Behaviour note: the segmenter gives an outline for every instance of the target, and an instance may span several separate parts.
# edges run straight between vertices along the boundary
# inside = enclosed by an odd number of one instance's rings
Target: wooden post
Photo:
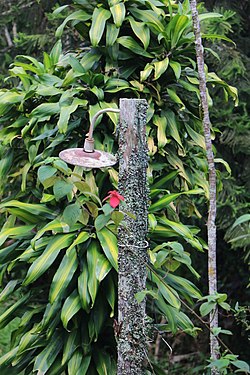
[[[118,361],[118,375],[144,375],[147,355],[147,339],[145,331],[145,320],[146,316],[145,311],[146,304],[145,300],[139,304],[135,298],[135,294],[145,289],[147,272],[146,268],[148,244],[146,240],[148,225],[147,217],[148,213],[148,188],[146,171],[148,163],[148,151],[146,139],[146,120],[147,102],[143,99],[120,99],[120,124],[118,129],[119,143],[119,193],[123,195],[127,206],[126,210],[134,216],[125,215],[124,224],[120,227],[118,235],[118,250],[119,248],[118,261],[119,272],[118,281]]]

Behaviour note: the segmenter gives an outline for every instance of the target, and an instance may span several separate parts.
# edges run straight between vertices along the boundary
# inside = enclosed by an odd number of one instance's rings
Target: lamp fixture
[[[121,110],[112,108],[107,108],[99,111],[94,115],[91,121],[87,138],[85,140],[83,148],[73,148],[64,150],[59,153],[59,157],[64,161],[70,164],[87,168],[100,168],[109,167],[116,164],[117,160],[115,156],[109,153],[99,150],[94,149],[94,143],[93,132],[95,123],[98,117],[104,113],[109,112],[119,113]]]

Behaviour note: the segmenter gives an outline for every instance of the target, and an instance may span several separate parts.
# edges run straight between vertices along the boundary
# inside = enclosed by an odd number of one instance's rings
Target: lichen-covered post
[[[147,352],[147,339],[145,331],[145,324],[146,317],[145,310],[146,304],[145,300],[139,304],[135,298],[135,294],[140,291],[145,290],[146,284],[147,241],[146,240],[148,224],[147,220],[148,210],[148,188],[146,171],[148,162],[148,151],[146,137],[146,114],[148,106],[146,100],[142,99],[120,99],[120,122],[118,130],[119,142],[119,192],[124,196],[126,204],[126,210],[133,215],[125,215],[124,224],[120,227],[118,235],[118,246],[119,250],[118,259],[119,274],[118,277],[118,326],[117,330],[118,344],[118,375],[144,375]]]

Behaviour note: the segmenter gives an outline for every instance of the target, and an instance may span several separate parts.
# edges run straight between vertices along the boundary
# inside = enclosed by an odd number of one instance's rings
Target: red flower
[[[114,190],[115,191],[109,191],[108,194],[109,194],[105,199],[104,197],[104,201],[108,199],[110,199],[109,203],[112,208],[116,208],[120,203],[120,201],[124,201],[124,197],[118,193],[118,192]]]

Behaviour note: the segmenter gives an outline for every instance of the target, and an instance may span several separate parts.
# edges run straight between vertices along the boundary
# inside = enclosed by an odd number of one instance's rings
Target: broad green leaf
[[[111,12],[101,7],[99,8],[95,8],[95,9],[92,16],[92,22],[91,27],[89,33],[90,39],[93,46],[97,46],[99,43],[101,39],[104,32],[106,22],[111,16]]]
[[[59,114],[60,112],[60,107],[58,102],[56,103],[43,103],[36,107],[31,113],[31,117],[41,118],[42,119],[49,116],[49,117],[52,115]]]
[[[50,55],[52,62],[54,65],[57,64],[62,53],[62,44],[61,40],[58,40],[54,46],[53,47],[50,53]]]
[[[51,304],[57,299],[61,299],[69,284],[73,277],[78,266],[78,262],[76,250],[77,249],[73,248],[68,251],[67,251],[62,260],[60,265],[53,278],[50,289],[49,296],[49,300]]]
[[[135,54],[140,55],[146,57],[152,58],[153,56],[153,55],[149,53],[138,44],[132,37],[128,36],[122,36],[117,39],[117,42],[134,53]]]
[[[78,293],[75,289],[65,301],[62,308],[61,313],[61,318],[64,328],[67,330],[68,323],[70,320],[81,308],[80,298]]]
[[[33,282],[39,278],[43,273],[47,271],[47,270],[55,260],[61,250],[62,249],[67,247],[71,244],[74,234],[58,234],[51,238],[51,240],[47,246],[45,250],[40,257],[35,260],[29,269],[23,283],[25,286]]]
[[[112,14],[114,21],[115,25],[117,28],[121,26],[124,20],[126,14],[126,10],[125,6],[123,2],[118,3],[110,7],[110,10]]]
[[[91,17],[91,15],[87,13],[82,10],[77,10],[79,11],[74,12],[67,17],[63,22],[57,29],[55,35],[58,39],[59,38],[62,36],[63,30],[66,25],[69,21],[88,21]]]
[[[102,214],[100,216],[99,214],[95,220],[95,227],[97,232],[101,230],[108,222],[110,219],[110,215],[106,215]]]
[[[62,179],[57,179],[53,187],[53,192],[56,199],[56,200],[60,200],[61,198],[65,196],[72,191],[73,187],[72,183],[69,183],[69,182]]]
[[[36,358],[34,365],[34,371],[38,371],[38,374],[45,374],[49,369],[55,360],[57,356],[60,352],[63,345],[63,338],[61,334],[60,334],[56,331],[54,335],[52,337],[50,341],[46,346],[44,350],[40,353],[38,355]]]
[[[137,37],[143,44],[145,51],[148,47],[150,42],[150,30],[144,22],[139,22],[135,21],[133,17],[128,17],[131,27],[134,33]]]
[[[106,256],[111,264],[115,269],[116,271],[118,268],[118,263],[117,265],[118,259],[118,258],[117,238],[108,228],[104,227],[98,232],[97,231],[97,236],[99,240],[103,250]]]
[[[208,314],[216,307],[216,303],[214,302],[207,302],[203,303],[200,307],[200,312],[201,316],[204,316]]]
[[[63,214],[63,221],[69,225],[71,227],[77,222],[81,214],[81,210],[79,205],[78,203],[74,203],[69,205],[64,209]]]
[[[75,112],[78,107],[79,103],[78,101],[74,100],[71,105],[66,105],[60,106],[60,114],[59,119],[57,125],[60,133],[66,133],[66,132],[68,128],[68,124],[71,114]]]
[[[57,171],[57,169],[53,167],[49,166],[40,166],[38,170],[38,178],[41,183],[45,182],[48,179],[55,175]]]

